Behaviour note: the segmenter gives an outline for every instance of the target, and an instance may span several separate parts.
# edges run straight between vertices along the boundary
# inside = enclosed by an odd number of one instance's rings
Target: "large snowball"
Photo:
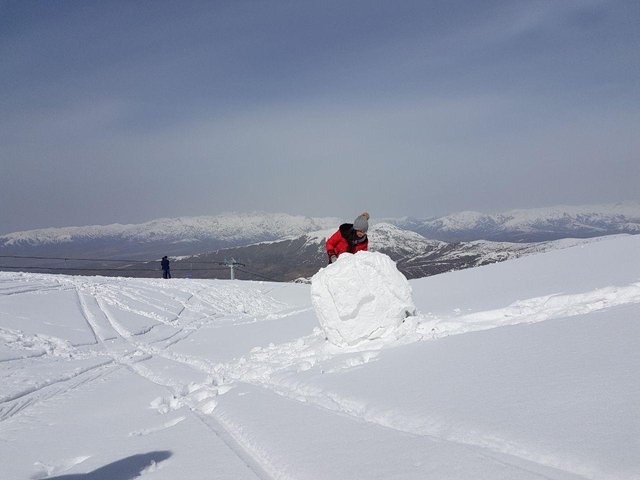
[[[311,292],[313,304],[321,326],[324,330],[329,341],[339,346],[353,346],[363,341],[384,337],[396,331],[408,316],[414,315],[416,310],[412,298],[412,290],[407,280],[389,257],[381,253],[362,251],[354,255],[343,253],[335,263],[320,270],[312,279]]]

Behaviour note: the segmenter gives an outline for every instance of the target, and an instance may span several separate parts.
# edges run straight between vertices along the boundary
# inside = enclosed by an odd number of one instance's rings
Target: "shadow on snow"
[[[46,477],[46,480],[130,480],[138,477],[144,469],[154,464],[157,464],[171,457],[172,453],[169,451],[156,451],[148,453],[133,455],[106,465],[88,473],[80,474],[74,474],[51,477]]]

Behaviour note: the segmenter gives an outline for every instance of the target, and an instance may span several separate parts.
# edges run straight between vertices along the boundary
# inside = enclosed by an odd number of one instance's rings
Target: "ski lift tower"
[[[230,268],[230,278],[231,280],[235,280],[235,274],[234,267],[237,266],[243,266],[245,265],[241,263],[234,260],[236,259],[232,258],[231,261],[226,261],[226,266]]]

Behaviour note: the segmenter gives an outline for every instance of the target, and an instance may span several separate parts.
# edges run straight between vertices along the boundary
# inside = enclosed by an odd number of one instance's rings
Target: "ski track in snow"
[[[148,281],[130,282],[117,285],[92,280],[69,277],[52,282],[50,277],[30,276],[30,285],[23,285],[4,279],[0,289],[0,295],[37,295],[59,290],[75,290],[84,319],[95,340],[92,350],[43,336],[30,337],[18,331],[0,330],[0,340],[23,355],[25,346],[33,350],[33,356],[3,359],[0,364],[58,355],[73,360],[95,357],[99,363],[60,376],[0,399],[0,421],[6,420],[33,405],[107,375],[115,369],[125,367],[145,379],[168,389],[170,396],[153,400],[152,406],[162,413],[185,407],[221,439],[262,479],[270,478],[265,467],[242,446],[242,440],[226,430],[215,414],[216,397],[229,391],[239,382],[260,386],[290,399],[387,428],[507,454],[578,475],[585,475],[559,460],[530,451],[526,445],[515,445],[506,440],[442,425],[431,419],[409,417],[398,411],[384,411],[349,398],[292,380],[289,374],[316,368],[329,372],[352,368],[375,360],[383,349],[498,327],[543,321],[582,314],[630,303],[640,303],[640,283],[608,287],[573,295],[558,294],[522,300],[502,308],[442,318],[426,313],[407,319],[402,336],[376,340],[348,348],[339,348],[326,341],[322,330],[316,329],[308,336],[278,345],[257,346],[244,356],[229,362],[215,363],[203,358],[173,352],[170,348],[203,327],[277,320],[309,309],[290,309],[259,291],[249,293],[229,285],[212,295],[213,288],[194,281],[189,288],[182,283],[179,290],[164,291],[165,283]],[[185,384],[183,380],[154,369],[152,359],[159,359],[189,368],[207,380]],[[144,435],[176,425],[185,418],[181,417],[157,428],[134,432],[129,435]],[[143,319],[143,327],[128,328],[128,315]]]
[[[331,346],[322,343],[322,334],[285,345],[265,349],[255,349],[248,361],[241,359],[237,363],[225,366],[220,373],[225,377],[265,387],[284,397],[316,406],[384,427],[407,433],[437,438],[441,440],[478,447],[509,455],[577,475],[589,478],[589,471],[544,452],[536,452],[524,445],[519,445],[494,435],[468,431],[455,426],[442,424],[434,419],[410,417],[399,411],[377,409],[359,400],[342,397],[331,392],[290,380],[286,374],[287,369],[303,371],[346,351],[332,352]],[[516,302],[508,307],[459,316],[451,319],[439,319],[431,315],[421,316],[414,335],[405,336],[397,341],[391,340],[384,347],[390,348],[413,341],[422,341],[489,329],[526,323],[535,323],[556,318],[570,317],[630,303],[640,303],[640,282],[626,287],[609,287],[574,295],[550,295]],[[379,354],[367,344],[349,350],[360,354],[345,358],[342,368],[349,368],[369,362]],[[264,366],[273,364],[273,369]]]
[[[214,369],[215,376],[221,384],[243,382],[263,387],[287,398],[398,431],[486,449],[495,452],[509,455],[589,479],[589,471],[542,452],[534,452],[525,445],[519,445],[493,435],[467,431],[450,425],[443,425],[432,419],[413,418],[395,410],[379,410],[360,401],[339,396],[331,392],[289,380],[286,375],[287,371],[301,372],[339,356],[344,358],[336,369],[347,369],[367,363],[377,357],[381,348],[389,348],[417,341],[433,340],[447,336],[525,323],[534,323],[553,319],[573,316],[631,303],[640,303],[640,282],[626,287],[609,287],[580,294],[568,295],[552,295],[520,301],[504,308],[460,316],[450,319],[439,319],[429,315],[419,316],[414,332],[397,339],[367,343],[348,349],[337,349],[324,341],[324,334],[318,330],[310,336],[277,346],[255,347],[247,358],[243,357],[233,363],[217,365]]]
[[[271,479],[257,462],[237,444],[216,419],[208,415],[215,407],[214,397],[218,395],[218,389],[208,387],[186,390],[184,385],[172,379],[164,378],[141,363],[154,355],[173,360],[163,352],[171,343],[160,349],[134,341],[131,333],[106,310],[98,294],[94,291],[96,304],[102,317],[106,320],[117,335],[117,340],[129,346],[125,355],[113,350],[113,346],[107,346],[112,352],[114,361],[124,364],[135,373],[147,380],[164,387],[168,388],[173,395],[168,401],[161,399],[153,400],[152,405],[161,413],[166,413],[171,410],[185,406],[189,407],[189,411],[204,425],[225,443],[245,464],[259,479],[266,480]],[[186,417],[179,417],[158,427],[129,433],[130,436],[143,436],[173,427],[183,421]],[[138,362],[129,362],[133,350],[135,355],[145,351],[148,355]],[[181,361],[196,370],[207,370],[197,362]],[[95,316],[83,301],[83,306],[86,318],[95,318]],[[188,392],[190,393],[189,401],[183,402],[177,401],[177,396]],[[195,296],[191,294],[176,317],[176,321],[180,318],[180,314],[188,308],[188,301]],[[105,345],[104,339],[100,338],[100,342]],[[95,325],[93,321],[89,321],[90,325]],[[182,332],[181,328],[176,334]]]
[[[5,420],[19,413],[30,406],[58,395],[65,393],[85,384],[103,377],[111,372],[111,361],[106,362],[83,369],[72,374],[53,379],[36,386],[28,388],[15,394],[0,399],[0,422]]]

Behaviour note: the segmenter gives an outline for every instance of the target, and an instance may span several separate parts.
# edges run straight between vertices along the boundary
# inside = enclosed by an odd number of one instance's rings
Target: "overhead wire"
[[[271,277],[270,277],[247,270],[240,268],[236,268],[238,271],[261,278],[262,278],[269,281],[279,282],[282,280],[277,280]]]
[[[159,269],[127,268],[108,268],[96,267],[92,268],[74,267],[52,267],[30,266],[16,266],[0,265],[0,269],[4,268],[9,269],[17,269],[21,270],[25,269],[34,270],[70,271],[90,271],[94,272],[99,271],[99,272],[106,271],[131,272],[138,272],[142,271],[151,272],[156,272],[160,271]],[[171,271],[219,271],[226,270],[227,267],[212,267],[208,268],[193,269],[187,268],[172,268]]]
[[[153,263],[159,261],[158,259],[150,260],[119,259],[109,259],[87,258],[59,257],[32,256],[12,255],[0,255],[0,258],[23,259],[51,260],[72,261],[81,261],[104,262],[131,263]],[[198,260],[194,261],[190,260],[180,260],[186,262],[204,264],[227,265],[227,262],[202,261]]]
[[[131,272],[159,272],[158,268],[132,268],[128,265],[135,264],[150,264],[155,263],[159,260],[118,259],[61,257],[49,256],[7,255],[0,255],[0,258],[22,260],[47,260],[65,262],[62,266],[32,266],[0,265],[0,269],[52,271],[59,272],[120,272],[124,273]],[[270,281],[280,281],[271,277],[247,270],[239,267],[246,267],[246,264],[239,262],[226,262],[184,259],[180,261],[183,264],[188,264],[201,266],[208,265],[214,265],[214,266],[203,268],[198,268],[172,267],[170,271],[195,272],[220,271],[225,270],[231,266],[244,273],[250,275]],[[73,262],[120,263],[125,264],[121,267],[117,268],[108,268],[97,265],[92,267],[72,267],[66,262]]]

